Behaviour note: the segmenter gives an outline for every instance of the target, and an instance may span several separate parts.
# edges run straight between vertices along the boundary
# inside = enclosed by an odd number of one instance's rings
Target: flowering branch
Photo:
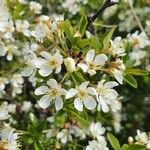
[[[88,19],[88,23],[87,27],[89,27],[104,11],[106,9],[109,7],[110,7],[114,5],[119,3],[112,0],[106,0],[104,4],[96,11],[97,12],[93,14],[95,15],[89,17]]]

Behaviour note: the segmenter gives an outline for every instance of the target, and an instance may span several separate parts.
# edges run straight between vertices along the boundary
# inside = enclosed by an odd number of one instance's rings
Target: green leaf
[[[88,21],[87,22],[87,17],[84,13],[81,18],[79,23],[78,30],[81,36],[82,38],[84,34],[85,33]]]
[[[34,149],[37,150],[44,150],[44,148],[42,144],[41,145],[40,140],[39,142],[38,140],[34,142]]]
[[[129,145],[129,146],[127,150],[146,150],[145,146],[137,144],[133,144]]]
[[[140,69],[136,69],[132,68],[130,69],[126,69],[125,73],[128,74],[130,74],[139,76],[143,76],[148,75],[148,72],[147,71]]]
[[[109,42],[111,39],[114,32],[116,28],[116,26],[115,26],[105,34],[103,41],[103,48],[107,48],[109,44]]]
[[[56,128],[60,128],[63,127],[64,123],[66,120],[67,116],[64,110],[59,110],[61,111],[58,111],[54,117],[54,125]]]
[[[129,145],[128,144],[124,144],[121,149],[122,150],[128,150]]]
[[[120,144],[116,137],[111,134],[112,133],[107,133],[107,137],[110,143],[114,150],[121,150]]]
[[[130,85],[135,88],[137,88],[137,82],[133,76],[128,74],[124,76],[124,81]]]
[[[71,24],[69,20],[67,20],[63,22],[62,21],[61,26],[64,31],[66,35],[68,40],[72,43],[73,43],[73,42],[75,31]]]

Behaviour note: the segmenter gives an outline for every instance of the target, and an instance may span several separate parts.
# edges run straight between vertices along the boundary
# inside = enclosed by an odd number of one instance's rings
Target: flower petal
[[[52,55],[44,51],[40,52],[40,55],[46,59],[49,59],[53,56]]]
[[[78,98],[77,97],[74,101],[74,107],[79,111],[83,111],[83,105],[82,101]]]
[[[50,104],[51,100],[49,95],[46,95],[42,96],[42,97],[38,102],[39,106],[44,109],[46,109]]]
[[[88,68],[88,65],[87,65],[83,63],[79,63],[77,66],[83,70],[83,72],[87,72]]]
[[[34,63],[37,68],[41,68],[42,65],[46,62],[45,59],[39,58],[35,59],[34,58]]]
[[[89,50],[86,55],[86,62],[92,62],[94,60],[95,54],[95,50],[91,49],[93,50]]]
[[[47,86],[40,86],[40,87],[36,89],[34,93],[36,94],[34,95],[42,95],[46,93],[49,89]]]
[[[61,97],[57,97],[55,100],[55,105],[56,111],[60,111],[58,110],[62,109],[63,105],[63,101]]]
[[[48,85],[53,88],[56,88],[58,85],[57,81],[54,79],[49,79],[47,82]]]
[[[89,81],[85,81],[87,82],[83,82],[79,87],[79,88],[84,89],[86,89],[89,83]]]
[[[45,77],[49,76],[52,72],[52,69],[47,65],[43,65],[39,71],[39,74],[44,77]]]
[[[83,102],[84,104],[87,109],[92,110],[96,107],[97,103],[96,103],[95,99],[90,96],[86,98],[83,100]]]
[[[25,67],[21,72],[22,76],[27,77],[29,77],[33,72],[33,68],[31,67]]]
[[[77,90],[73,88],[69,90],[66,94],[66,99],[72,98],[73,97],[77,94]]]
[[[108,81],[110,82],[107,82],[103,85],[107,88],[111,88],[115,87],[119,85],[117,82],[113,81]]]
[[[97,66],[100,65],[102,65],[103,66],[108,59],[106,55],[104,54],[100,54],[96,56],[94,62]]]

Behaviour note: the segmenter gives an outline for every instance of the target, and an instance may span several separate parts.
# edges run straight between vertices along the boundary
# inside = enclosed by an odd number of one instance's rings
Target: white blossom
[[[99,139],[101,138],[101,136],[105,133],[105,129],[106,128],[102,127],[101,123],[97,122],[96,123],[92,123],[90,126],[90,132],[93,138],[96,139],[94,138]]]
[[[47,83],[49,87],[42,85],[44,86],[41,86],[35,90],[35,95],[42,95],[42,96],[38,103],[39,103],[39,106],[44,109],[45,109],[49,106],[52,101],[54,101],[55,107],[58,112],[61,108],[62,110],[63,105],[63,101],[62,96],[65,95],[66,91],[65,89],[61,88],[61,87],[57,82],[55,79],[50,79]]]
[[[32,1],[28,4],[31,6],[29,6],[31,11],[32,11],[36,14],[40,14],[42,9],[42,4],[41,6],[38,2]]]
[[[79,111],[83,111],[83,104],[87,109],[92,110],[96,107],[97,104],[94,98],[92,97],[97,94],[96,93],[95,89],[91,87],[87,87],[89,83],[90,82],[85,82],[83,83],[75,88],[71,88],[66,94],[66,99],[68,99],[74,97],[75,97],[74,103],[74,107]]]
[[[109,106],[114,103],[114,102],[117,98],[118,97],[118,93],[112,88],[119,85],[118,84],[118,83],[114,81],[105,82],[105,80],[103,80],[99,82],[98,83],[96,91],[97,89],[97,96],[98,106],[98,110],[102,110],[104,112],[108,112],[110,110]]]
[[[125,54],[125,50],[126,49],[122,48],[122,44],[121,37],[117,37],[113,40],[110,40],[111,45],[110,50],[112,54],[112,55],[116,56],[114,55],[120,56],[124,56]]]
[[[85,72],[87,72],[91,75],[92,75],[96,74],[96,70],[99,70],[103,65],[104,67],[106,60],[107,62],[107,56],[104,54],[100,54],[95,57],[95,50],[89,50],[86,55],[86,63],[79,63],[78,66],[79,67]]]
[[[26,20],[16,20],[15,26],[16,24],[16,29],[17,31],[22,33],[26,36],[29,37],[30,35],[31,34],[29,29],[30,25],[28,21]]]
[[[3,104],[0,106],[0,120],[4,120],[9,118],[11,116],[7,113],[9,113],[8,108],[8,106]]]
[[[61,139],[60,140],[62,144],[66,144],[67,142],[72,140],[72,138],[71,134],[70,134],[68,129],[62,129],[61,132],[57,133],[57,139]]]
[[[49,54],[51,53],[45,52],[41,52],[40,55],[45,59],[37,58],[39,59],[35,60],[35,64],[38,69],[39,67],[39,74],[44,77],[49,76],[53,71],[54,69],[55,71],[55,73],[58,74],[61,70],[61,65],[63,62],[63,60],[62,55],[57,52],[53,55]]]

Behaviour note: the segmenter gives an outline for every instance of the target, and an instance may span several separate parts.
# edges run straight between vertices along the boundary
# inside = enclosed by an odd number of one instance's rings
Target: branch
[[[143,31],[145,33],[144,29],[139,19],[134,10],[133,6],[130,1],[131,0],[128,0],[128,3],[131,10],[132,14],[136,21],[142,33]]]
[[[113,6],[114,5],[119,3],[115,2],[111,1],[113,0],[106,0],[104,4],[100,7],[94,15],[88,18],[88,23],[87,28],[101,15],[104,11],[106,9],[109,7]]]

